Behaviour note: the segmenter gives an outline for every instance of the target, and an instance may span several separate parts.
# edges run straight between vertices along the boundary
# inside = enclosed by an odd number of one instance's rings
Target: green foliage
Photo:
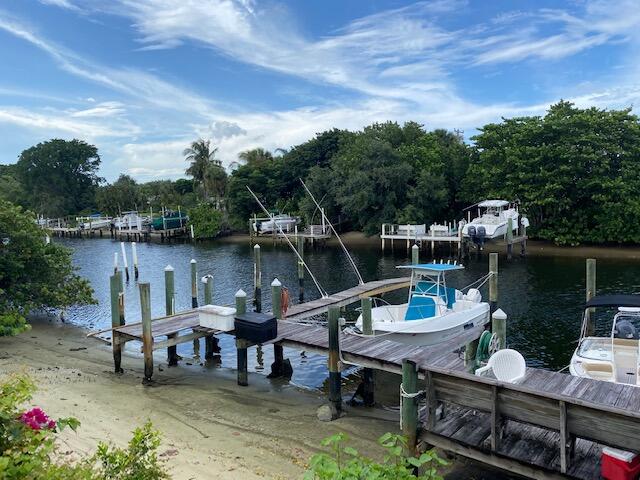
[[[160,443],[160,436],[149,421],[142,427],[135,429],[127,447],[123,449],[100,442],[95,454],[71,464],[63,460],[56,449],[56,434],[68,427],[75,432],[81,424],[74,418],[64,418],[56,420],[54,428],[45,428],[35,429],[21,420],[25,415],[24,404],[30,401],[35,390],[35,386],[28,376],[21,375],[13,375],[0,382],[0,480],[149,480],[170,478],[157,454]]]
[[[211,148],[210,140],[198,139],[182,152],[186,160],[190,164],[185,173],[193,178],[193,182],[202,188],[204,201],[206,201],[211,193],[218,195],[224,188],[224,183],[221,179],[226,179],[226,175],[221,166],[221,162],[215,157],[218,148]]]
[[[439,458],[433,450],[427,451],[419,457],[408,457],[403,454],[406,449],[406,438],[388,432],[377,441],[386,451],[382,462],[377,462],[360,454],[357,450],[346,445],[349,437],[342,432],[322,440],[322,445],[328,448],[330,453],[322,453],[314,455],[310,460],[310,467],[304,476],[304,480],[404,480],[414,479],[425,480],[442,480],[438,472],[438,467],[446,465],[445,461]],[[417,469],[418,474],[414,473]]]
[[[635,221],[640,213],[640,171],[637,166],[640,155],[640,124],[637,116],[631,114],[629,109],[616,111],[593,108],[579,109],[569,102],[562,101],[552,106],[544,117],[523,117],[503,120],[500,124],[487,124],[475,138],[478,154],[471,164],[465,183],[467,199],[477,201],[482,197],[519,198],[532,224],[531,232],[540,238],[551,240],[559,244],[576,244],[580,242],[640,242],[640,225]]]
[[[223,214],[212,205],[208,203],[202,203],[188,211],[189,219],[189,223],[193,225],[195,238],[198,239],[209,239],[218,236],[221,230]]]
[[[25,194],[24,205],[32,210],[50,217],[64,216],[78,213],[93,206],[96,188],[102,180],[97,174],[100,164],[100,159],[96,147],[79,140],[68,141],[57,139],[53,139],[30,148],[22,152],[16,165],[16,177],[19,181]]]
[[[128,448],[124,449],[117,448],[104,443],[99,443],[95,457],[100,463],[100,478],[107,480],[160,480],[170,478],[157,456],[157,450],[160,445],[160,435],[153,427],[150,421],[142,427],[134,430],[132,439],[129,441]]]
[[[127,175],[121,174],[114,183],[99,187],[96,193],[96,200],[97,206],[101,213],[108,215],[119,215],[122,211],[137,210],[142,208],[145,204],[140,187],[134,179]]]
[[[77,275],[72,264],[70,249],[54,243],[46,244],[44,240],[44,231],[36,224],[34,215],[8,202],[0,201],[0,335],[16,334],[26,328],[25,317],[31,310],[38,308],[63,308],[76,304],[96,302],[92,296],[92,290],[88,282]]]

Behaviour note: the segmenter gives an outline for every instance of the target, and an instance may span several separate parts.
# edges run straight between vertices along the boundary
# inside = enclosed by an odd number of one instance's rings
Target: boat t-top
[[[508,219],[511,218],[513,231],[517,231],[519,214],[517,205],[504,200],[486,200],[477,204],[477,216],[464,225],[462,233],[466,237],[474,239],[492,239],[502,237],[506,234],[508,226]],[[521,221],[524,226],[529,226],[528,218],[522,217]]]
[[[631,385],[640,385],[639,369],[640,350],[640,295],[603,295],[594,297],[586,303],[580,339],[572,358],[569,368],[571,375]],[[593,309],[616,309],[611,325],[611,330],[608,330],[608,322],[603,325],[597,325],[594,318],[597,312]],[[596,332],[588,331],[593,324],[600,329],[610,333],[605,336],[597,336]]]
[[[262,234],[275,232],[279,233],[281,230],[288,233],[294,230],[299,221],[298,217],[293,217],[287,214],[272,214],[269,220],[265,220],[253,225],[255,231]]]
[[[408,303],[396,305],[386,304],[372,308],[372,326],[376,336],[385,335],[386,339],[412,345],[433,345],[450,339],[477,325],[486,324],[489,320],[489,304],[483,301],[480,292],[474,288],[470,288],[466,293],[447,286],[445,276],[448,272],[463,270],[464,266],[455,264],[428,263],[426,264],[404,265],[396,268],[411,270],[411,276]],[[356,327],[362,330],[362,315],[356,320]]]

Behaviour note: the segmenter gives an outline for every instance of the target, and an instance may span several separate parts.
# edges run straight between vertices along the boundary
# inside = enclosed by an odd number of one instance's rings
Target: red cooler
[[[606,480],[636,480],[640,478],[640,456],[633,453],[607,447],[603,449],[601,460],[601,476]]]

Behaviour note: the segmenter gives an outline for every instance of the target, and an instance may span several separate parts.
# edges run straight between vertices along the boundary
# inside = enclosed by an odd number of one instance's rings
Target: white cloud
[[[77,7],[77,6],[73,4],[68,0],[39,0],[42,4],[54,6],[62,8],[77,11],[81,10]]]

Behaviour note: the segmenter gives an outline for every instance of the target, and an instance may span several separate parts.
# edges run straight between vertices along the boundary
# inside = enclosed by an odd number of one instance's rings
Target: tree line
[[[23,151],[16,164],[0,167],[0,196],[40,213],[57,216],[97,210],[110,215],[123,210],[168,207],[198,208],[201,219],[217,211],[220,221],[237,230],[247,229],[249,216],[262,213],[246,187],[250,187],[269,209],[303,216],[309,223],[319,223],[319,213],[299,182],[302,178],[324,208],[330,219],[345,228],[376,234],[382,223],[428,223],[462,218],[463,207],[491,197],[520,202],[521,210],[531,219],[530,235],[563,244],[640,241],[640,227],[634,220],[640,211],[640,122],[630,109],[612,110],[581,108],[563,100],[549,108],[545,115],[510,118],[482,126],[468,143],[458,133],[438,129],[429,131],[417,123],[375,123],[359,131],[332,129],[290,149],[271,152],[258,148],[241,153],[230,172],[225,171],[213,145],[199,138],[184,151],[187,178],[139,183],[125,174],[109,185],[98,176],[100,159],[96,148],[81,141],[52,140]]]

